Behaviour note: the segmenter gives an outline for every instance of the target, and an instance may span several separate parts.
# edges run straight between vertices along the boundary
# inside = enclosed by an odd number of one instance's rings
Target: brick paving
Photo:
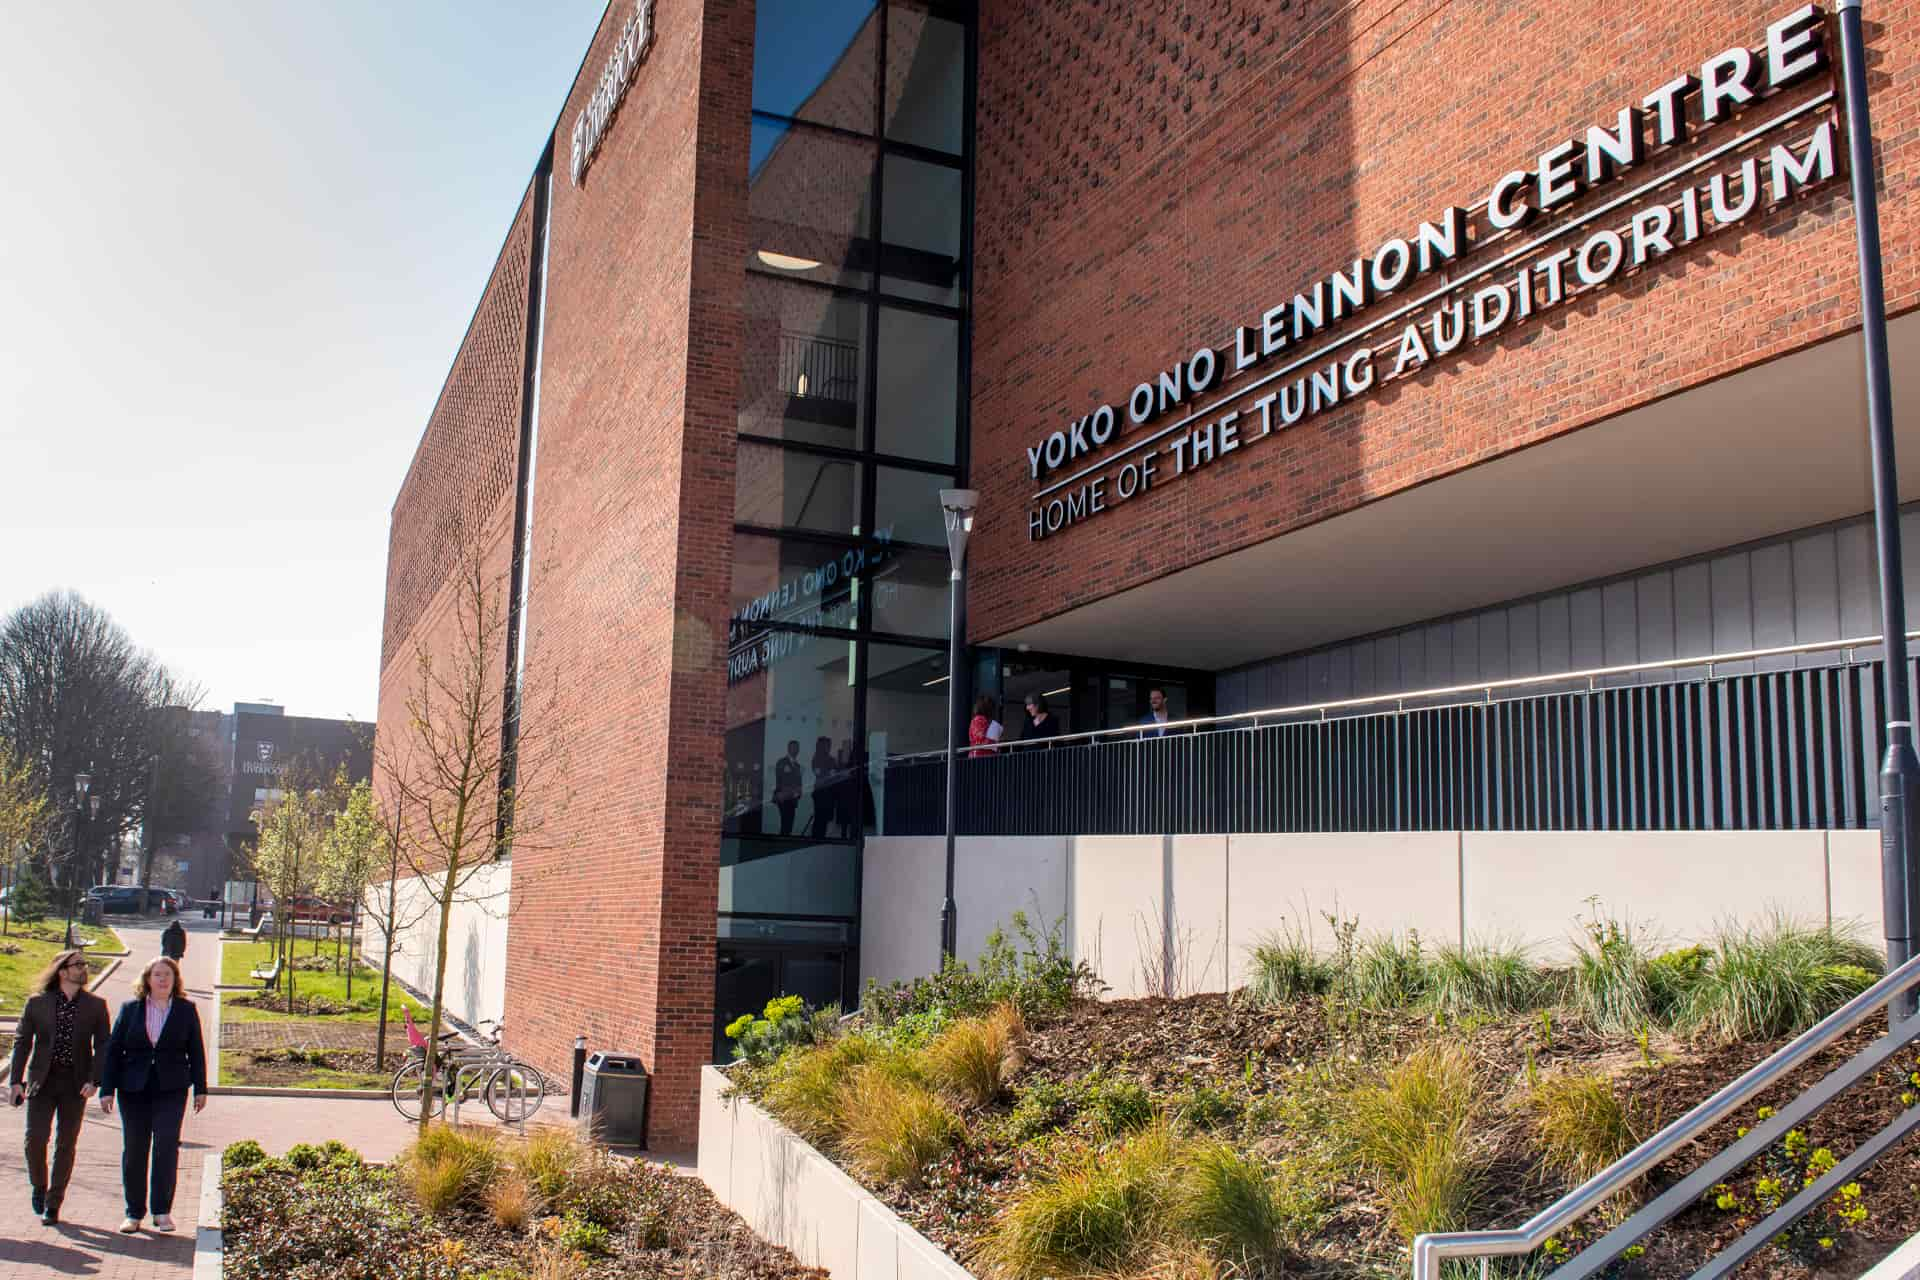
[[[0,1106],[0,1277],[15,1278],[83,1275],[108,1280],[182,1280],[191,1275],[203,1164],[233,1141],[252,1136],[275,1154],[300,1141],[339,1138],[372,1159],[390,1159],[412,1134],[386,1101],[214,1096],[202,1114],[188,1113],[183,1134],[178,1192],[173,1215],[179,1228],[170,1236],[121,1236],[114,1230],[124,1211],[119,1184],[119,1114],[109,1117],[90,1104],[60,1225],[46,1228],[31,1214],[23,1151],[24,1110]],[[217,972],[219,944],[215,923],[191,919],[189,949],[184,968],[188,990],[206,1017]],[[115,924],[134,953],[99,990],[113,1009],[130,996],[134,976],[157,951],[162,923]]]
[[[286,1048],[332,1049],[373,1052],[377,1045],[377,1024],[314,1020],[298,1022],[222,1022],[220,1034],[221,1051]],[[403,1027],[391,1027],[388,1036],[388,1052],[391,1068],[403,1060],[407,1043]]]

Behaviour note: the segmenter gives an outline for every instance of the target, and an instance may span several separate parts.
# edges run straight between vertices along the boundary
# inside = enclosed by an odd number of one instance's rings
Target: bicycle
[[[485,1043],[465,1048],[454,1047],[462,1037],[458,1031],[441,1034],[434,1081],[427,1078],[425,1058],[426,1040],[406,1015],[411,1060],[395,1071],[390,1087],[391,1100],[402,1117],[417,1123],[424,1113],[431,1120],[456,1100],[465,1102],[476,1088],[491,1113],[504,1124],[522,1124],[540,1108],[546,1092],[546,1080],[537,1068],[514,1057],[498,1046],[505,1024],[489,1019],[478,1025],[492,1028]]]

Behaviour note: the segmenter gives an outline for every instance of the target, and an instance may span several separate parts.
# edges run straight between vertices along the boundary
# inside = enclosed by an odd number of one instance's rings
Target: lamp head
[[[939,493],[944,515],[946,535],[952,569],[957,575],[964,565],[967,542],[972,531],[978,496],[977,491],[968,489],[941,489]]]

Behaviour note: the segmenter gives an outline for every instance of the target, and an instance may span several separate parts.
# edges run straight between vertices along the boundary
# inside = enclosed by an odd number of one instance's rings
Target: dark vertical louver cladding
[[[517,459],[514,472],[515,494],[514,523],[507,615],[502,714],[501,760],[496,827],[499,855],[509,855],[520,722],[523,664],[524,626],[530,570],[531,508],[538,412],[538,362],[544,313],[544,272],[554,148],[550,138],[532,179],[531,235],[526,276],[525,319]]]
[[[967,835],[1203,834],[1472,830],[1588,831],[1850,829],[1872,827],[1877,819],[1875,764],[1884,752],[1881,663],[1875,661],[1656,684],[1551,693],[1460,705],[1311,718],[1147,739],[1130,737],[1011,750],[990,759],[963,759],[959,773],[960,830]],[[943,762],[933,755],[887,765],[885,830],[890,834],[936,834],[944,829]]]

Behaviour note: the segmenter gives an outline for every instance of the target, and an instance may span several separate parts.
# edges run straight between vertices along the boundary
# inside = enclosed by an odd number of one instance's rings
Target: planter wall
[[[725,1099],[728,1076],[711,1065],[702,1070],[698,1174],[719,1201],[738,1214],[762,1237],[789,1250],[804,1264],[825,1268],[835,1280],[973,1280],[970,1274],[817,1151],[744,1097]]]

